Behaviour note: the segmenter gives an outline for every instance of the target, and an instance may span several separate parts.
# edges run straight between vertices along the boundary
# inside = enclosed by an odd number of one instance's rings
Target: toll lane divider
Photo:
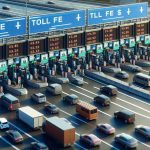
[[[85,74],[86,76],[96,80],[99,81],[109,84],[111,84],[115,86],[119,89],[123,90],[136,95],[146,99],[150,100],[150,92],[143,89],[135,86],[134,85],[130,85],[129,87],[129,84],[125,82],[119,80],[109,76],[103,73],[99,72],[92,71],[86,70],[85,69]]]

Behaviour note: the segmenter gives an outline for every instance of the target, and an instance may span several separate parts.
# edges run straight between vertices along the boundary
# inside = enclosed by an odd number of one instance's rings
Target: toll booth
[[[86,67],[84,66],[86,63],[86,59],[85,61],[86,55],[86,51],[85,47],[77,47],[73,48],[69,48],[68,51],[68,66],[71,70],[72,72],[76,74],[76,71],[79,71],[79,73],[82,68],[82,70]]]
[[[109,64],[114,65],[118,65],[116,64],[120,63],[120,48],[119,41],[106,41],[108,42],[104,42],[104,66],[106,66],[105,61]]]
[[[121,49],[120,47],[121,59],[122,57],[121,62],[129,62],[133,64],[134,62],[135,64],[135,61],[137,53],[136,45],[135,38],[130,38],[132,37],[128,38],[122,39],[120,41]]]
[[[8,80],[8,74],[7,76],[8,68],[7,61],[3,60],[1,60],[0,63],[0,79],[1,81],[5,80],[3,79]]]

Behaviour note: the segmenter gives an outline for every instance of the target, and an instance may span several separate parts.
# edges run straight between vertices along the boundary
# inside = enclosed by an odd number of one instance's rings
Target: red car
[[[101,141],[96,135],[92,134],[82,134],[84,135],[80,135],[80,141],[85,143],[89,145],[91,147],[95,146],[99,146],[101,143]]]
[[[21,134],[16,130],[10,130],[6,131],[6,134],[8,138],[12,141],[14,142],[12,143],[22,143],[23,142],[23,138]]]
[[[110,135],[110,134],[114,134],[115,132],[115,128],[108,124],[99,124],[97,125],[97,129],[98,129],[104,133]]]

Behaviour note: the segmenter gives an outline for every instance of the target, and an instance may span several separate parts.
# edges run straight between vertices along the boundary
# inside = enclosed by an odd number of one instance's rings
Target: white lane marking
[[[143,108],[139,106],[129,102],[118,97],[115,98],[121,101],[131,105],[140,109],[146,112],[150,113],[150,111],[148,111],[148,110]],[[98,87],[94,87],[96,89],[100,89]]]
[[[118,149],[112,145],[108,143],[101,139],[102,142],[107,145],[115,149],[116,150],[120,150]],[[80,136],[80,134],[76,132],[75,134],[78,136]]]
[[[33,137],[29,134],[24,131],[15,125],[10,122],[9,123],[10,125],[14,127],[27,136],[37,142],[40,142],[38,140]]]
[[[76,125],[80,125],[74,121],[71,120],[70,122]]]
[[[84,81],[85,84],[90,84],[88,82]]]
[[[72,117],[78,119],[76,120],[80,120],[80,121],[85,123],[89,125],[90,127],[91,125],[89,123],[84,121],[84,120],[78,118],[66,112],[59,108],[59,110],[68,115]],[[119,150],[117,148],[106,142],[102,140],[101,140],[103,143],[117,150]],[[76,135],[80,136],[80,134],[76,132]],[[70,95],[68,93],[64,92],[62,93],[67,93],[65,94]],[[109,115],[107,116],[112,117],[108,114],[105,115]],[[47,102],[45,103],[52,104],[48,102]],[[104,113],[106,112],[101,112]],[[78,144],[78,146],[79,146],[79,145]]]
[[[82,149],[85,150],[89,150],[83,147],[77,143],[75,141],[74,145],[76,145]]]
[[[21,150],[15,146],[5,139],[4,137],[0,136],[0,140],[1,139],[12,147],[17,150]]]
[[[149,73],[149,71],[143,69],[142,71]]]
[[[63,111],[63,110],[59,108],[59,110],[65,114],[67,114],[67,115],[72,117],[80,121],[86,123],[84,124],[88,124],[89,123],[77,117],[70,114],[65,111]],[[51,104],[52,103],[46,102],[47,104]]]
[[[150,148],[150,145],[144,143],[139,141],[140,140],[137,140],[139,143],[144,145],[145,146]]]
[[[149,117],[145,115],[143,115],[139,113],[129,109],[118,104],[111,101],[111,103],[125,109],[130,111],[140,116],[144,117],[148,119],[150,119],[150,117]],[[74,85],[75,86],[78,88],[88,92],[89,93],[90,93],[97,96],[98,94],[95,93],[85,89],[78,86]],[[82,93],[81,92],[81,94],[82,94]],[[84,93],[84,95],[85,95],[85,94]]]
[[[70,89],[70,90],[75,92],[81,95],[85,95],[84,96],[89,98],[93,100],[93,98],[87,95],[77,91],[73,89]],[[112,115],[106,113],[98,109],[98,111],[110,117],[112,117]]]
[[[118,91],[118,93],[119,93],[126,96],[131,98],[137,100],[142,103],[150,106],[150,104],[139,99],[126,94],[122,92]],[[86,78],[94,81],[103,85],[108,85],[106,84],[101,82],[86,76],[85,75]],[[98,89],[99,89],[99,88],[98,87]]]

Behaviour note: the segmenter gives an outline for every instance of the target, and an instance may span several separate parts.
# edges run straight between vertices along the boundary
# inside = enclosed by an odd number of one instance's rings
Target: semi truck
[[[44,115],[41,113],[35,110],[31,107],[30,106],[26,106],[24,107],[18,108],[16,112],[16,115],[17,119],[21,120],[23,122],[29,126],[29,127],[33,129],[37,129],[41,128],[43,123],[45,119],[44,120]]]
[[[45,131],[46,135],[52,138],[57,141],[60,146],[63,147],[67,147],[73,145],[75,141],[75,127],[58,117],[55,116],[55,117],[46,118],[45,122],[43,124],[43,128],[42,126],[44,133]]]

